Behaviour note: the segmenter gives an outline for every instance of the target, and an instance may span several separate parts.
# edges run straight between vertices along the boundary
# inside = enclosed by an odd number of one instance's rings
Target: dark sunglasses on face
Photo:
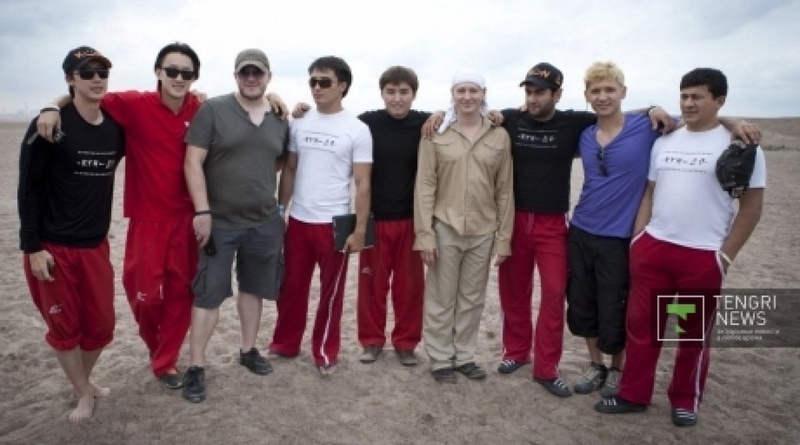
[[[165,71],[166,76],[172,79],[177,78],[179,74],[182,79],[187,81],[194,79],[194,71],[190,70],[181,70],[177,68],[173,67],[167,67],[163,68],[164,73]]]
[[[318,85],[320,88],[325,89],[330,88],[333,84],[333,79],[326,77],[319,77],[321,78],[314,77],[309,78],[309,87],[313,88]]]
[[[102,79],[108,78],[110,73],[109,69],[105,68],[83,68],[78,71],[79,77],[84,80],[92,80],[96,74]]]
[[[246,79],[252,77],[257,79],[261,79],[266,73],[258,68],[244,68],[237,72],[237,76],[243,79]]]

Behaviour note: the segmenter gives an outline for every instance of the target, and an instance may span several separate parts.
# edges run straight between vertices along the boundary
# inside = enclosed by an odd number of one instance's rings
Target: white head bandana
[[[461,83],[472,83],[478,85],[481,89],[485,89],[485,79],[483,75],[473,68],[465,68],[456,72],[452,78],[451,87],[452,88]],[[437,131],[441,135],[456,119],[456,113],[454,105],[451,105],[446,112],[442,123]],[[485,97],[480,109],[481,115],[485,115],[488,110],[488,105]]]

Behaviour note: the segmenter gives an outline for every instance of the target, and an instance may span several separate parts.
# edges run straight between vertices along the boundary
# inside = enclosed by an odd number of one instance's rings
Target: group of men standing
[[[423,260],[415,250],[414,194],[422,127],[431,114],[410,109],[419,85],[416,73],[405,67],[389,67],[378,80],[385,109],[352,116],[342,105],[354,78],[345,60],[331,56],[319,58],[307,68],[315,109],[290,124],[278,117],[266,92],[272,74],[266,53],[252,48],[239,52],[233,68],[238,91],[201,102],[189,90],[199,76],[200,60],[190,46],[176,42],[161,49],[153,66],[158,82],[157,91],[106,93],[111,61],[87,46],[69,52],[63,66],[71,94],[32,123],[22,148],[19,200],[26,274],[34,301],[48,324],[47,338],[80,399],[69,420],[78,422],[91,416],[95,398],[108,392],[90,381],[91,369],[113,333],[113,278],[106,237],[109,228],[114,166],[126,155],[124,210],[130,219],[123,270],[123,284],[141,336],[148,348],[153,374],[192,403],[205,400],[205,352],[223,301],[233,294],[231,271],[235,261],[241,329],[240,363],[254,374],[269,375],[273,367],[255,346],[264,300],[277,300],[277,318],[269,351],[270,356],[292,358],[300,353],[314,269],[319,266],[320,295],[312,332],[312,357],[322,377],[337,371],[348,253],[360,252],[357,307],[358,332],[363,364],[377,361],[386,344],[387,303],[390,292],[396,320],[389,340],[401,365],[416,366],[415,348],[421,340],[425,305]],[[722,74],[715,70],[693,71],[681,83],[681,109],[687,127],[660,139],[650,155],[658,124],[668,129],[674,122],[660,109],[623,114],[624,78],[613,64],[593,65],[586,77],[586,97],[596,113],[557,110],[564,75],[551,64],[540,63],[525,74],[525,110],[509,109],[494,117],[511,138],[514,210],[511,255],[499,265],[499,291],[503,317],[503,357],[497,372],[509,375],[533,359],[532,378],[557,397],[572,394],[557,372],[562,350],[566,301],[570,331],[586,339],[592,364],[574,388],[578,393],[606,388],[597,411],[611,413],[641,411],[650,401],[657,352],[649,341],[650,289],[656,285],[675,293],[687,288],[684,269],[656,278],[641,257],[660,249],[693,272],[711,251],[714,263],[724,265],[723,273],[690,285],[718,290],[727,267],[755,227],[763,198],[764,177],[763,156],[735,219],[731,199],[713,181],[713,163],[731,134],[719,126],[718,112],[728,91]],[[707,344],[680,349],[671,395],[675,425],[694,424],[708,364]],[[587,174],[572,226],[568,220],[571,163],[579,155]],[[356,224],[342,251],[333,249],[332,217],[356,211]],[[664,165],[664,152],[685,156],[699,149],[705,169],[681,169],[683,164]],[[534,267],[539,268],[542,289],[538,323],[531,323]],[[683,216],[711,207],[713,214],[706,229],[695,229]],[[178,353],[190,326],[190,367],[183,374],[177,368]],[[375,248],[363,249],[370,211],[375,218]],[[628,246],[634,235],[650,244],[631,251],[632,277],[628,276]],[[622,372],[625,339],[633,349],[631,371]],[[680,191],[677,184],[691,184],[703,193]],[[602,353],[613,354],[610,369],[603,364]],[[67,133],[60,144],[53,135]]]

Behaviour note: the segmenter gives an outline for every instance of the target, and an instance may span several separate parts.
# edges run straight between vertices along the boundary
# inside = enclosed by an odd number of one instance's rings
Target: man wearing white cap
[[[430,358],[432,375],[437,382],[456,383],[456,371],[471,379],[484,379],[487,373],[474,362],[478,329],[484,305],[491,256],[496,255],[495,265],[501,264],[510,253],[513,201],[510,138],[503,128],[494,128],[483,114],[486,109],[484,76],[471,68],[455,73],[452,83],[452,104],[439,131],[431,140],[423,139],[420,145],[418,169],[416,181],[414,221],[416,238],[414,249],[419,250],[428,270],[425,286],[424,321],[423,333],[426,351]]]

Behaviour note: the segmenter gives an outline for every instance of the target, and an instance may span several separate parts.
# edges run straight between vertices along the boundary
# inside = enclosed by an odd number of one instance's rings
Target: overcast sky
[[[588,65],[599,60],[613,60],[625,71],[628,93],[624,109],[642,108],[656,103],[677,114],[680,76],[700,66],[719,68],[728,76],[730,89],[723,115],[769,117],[800,116],[800,0],[676,0],[662,1],[614,0],[593,1],[585,0],[335,0],[323,1],[217,0],[0,0],[0,115],[24,109],[36,110],[67,90],[60,66],[68,50],[81,45],[93,46],[113,60],[110,90],[155,89],[153,65],[158,49],[175,39],[190,44],[199,54],[202,66],[196,88],[214,96],[234,91],[233,64],[238,51],[252,46],[264,50],[270,58],[274,77],[269,90],[277,92],[291,105],[298,101],[312,101],[306,85],[308,64],[321,55],[342,56],[353,69],[354,81],[344,107],[354,112],[382,108],[377,81],[382,71],[393,64],[413,67],[422,81],[414,107],[425,111],[447,107],[451,75],[462,67],[474,67],[486,75],[490,108],[503,108],[522,104],[524,91],[518,86],[528,68],[544,60],[560,68],[566,76],[561,108],[585,109],[583,75]]]

